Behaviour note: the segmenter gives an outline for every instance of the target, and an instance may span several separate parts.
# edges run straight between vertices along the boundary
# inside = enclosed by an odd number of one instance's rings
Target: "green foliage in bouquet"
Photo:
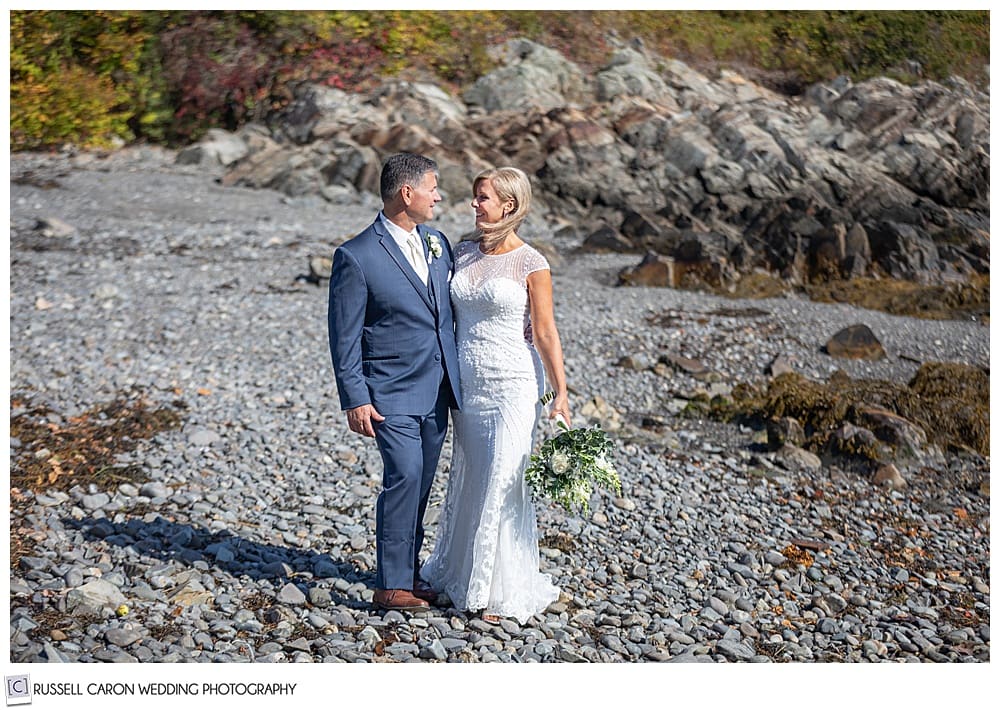
[[[600,427],[569,429],[564,422],[558,421],[560,433],[546,440],[532,457],[530,463],[525,472],[525,478],[537,497],[544,498],[561,505],[571,513],[576,509],[583,514],[589,510],[589,500],[595,485],[621,493],[620,477],[609,458],[615,447]]]

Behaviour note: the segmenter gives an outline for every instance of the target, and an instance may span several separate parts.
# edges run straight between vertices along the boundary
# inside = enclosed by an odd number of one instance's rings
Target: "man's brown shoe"
[[[429,609],[429,603],[415,596],[410,590],[396,589],[384,590],[378,589],[374,591],[373,602],[373,606],[378,609],[406,611],[419,611]]]
[[[431,604],[435,604],[438,597],[438,592],[434,590],[431,586],[422,580],[415,580],[412,595]]]

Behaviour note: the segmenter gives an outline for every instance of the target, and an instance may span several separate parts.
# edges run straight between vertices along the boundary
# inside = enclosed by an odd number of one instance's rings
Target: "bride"
[[[558,599],[560,593],[549,575],[540,573],[535,513],[524,471],[529,462],[546,379],[556,394],[548,417],[563,417],[568,423],[570,416],[561,345],[554,317],[551,274],[547,260],[516,234],[530,207],[531,191],[527,176],[520,169],[505,167],[482,172],[472,183],[478,239],[457,245],[451,295],[455,315],[463,408],[453,412],[454,440],[449,483],[434,550],[422,568],[422,578],[438,591],[446,593],[456,608],[482,612],[482,619],[495,624],[501,616],[512,617],[523,623]]]

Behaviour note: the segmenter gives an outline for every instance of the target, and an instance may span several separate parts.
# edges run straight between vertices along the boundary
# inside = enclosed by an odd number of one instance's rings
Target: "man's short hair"
[[[435,161],[422,155],[409,153],[399,153],[390,156],[386,159],[381,170],[380,183],[380,192],[383,202],[388,202],[400,191],[405,184],[416,185],[420,183],[428,172],[438,173],[438,167]]]

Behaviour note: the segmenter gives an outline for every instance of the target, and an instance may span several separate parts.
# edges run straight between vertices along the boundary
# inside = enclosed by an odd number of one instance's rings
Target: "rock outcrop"
[[[449,205],[463,204],[471,178],[485,166],[517,164],[534,178],[540,218],[575,222],[587,249],[651,252],[679,263],[697,263],[692,279],[702,272],[723,287],[756,270],[768,271],[794,285],[871,276],[937,283],[960,281],[989,271],[989,97],[960,78],[908,85],[883,77],[855,84],[844,77],[810,87],[801,97],[782,96],[728,70],[709,77],[674,59],[652,56],[639,44],[624,46],[592,77],[554,51],[519,38],[498,49],[499,68],[476,81],[458,98],[431,84],[391,80],[365,96],[316,85],[303,86],[293,103],[263,126],[249,126],[239,132],[246,154],[214,131],[203,147],[182,152],[183,160],[226,162],[223,183],[278,189],[292,195],[317,193],[334,202],[376,192],[379,163],[391,151],[416,151],[433,155],[441,165],[441,186]]]

